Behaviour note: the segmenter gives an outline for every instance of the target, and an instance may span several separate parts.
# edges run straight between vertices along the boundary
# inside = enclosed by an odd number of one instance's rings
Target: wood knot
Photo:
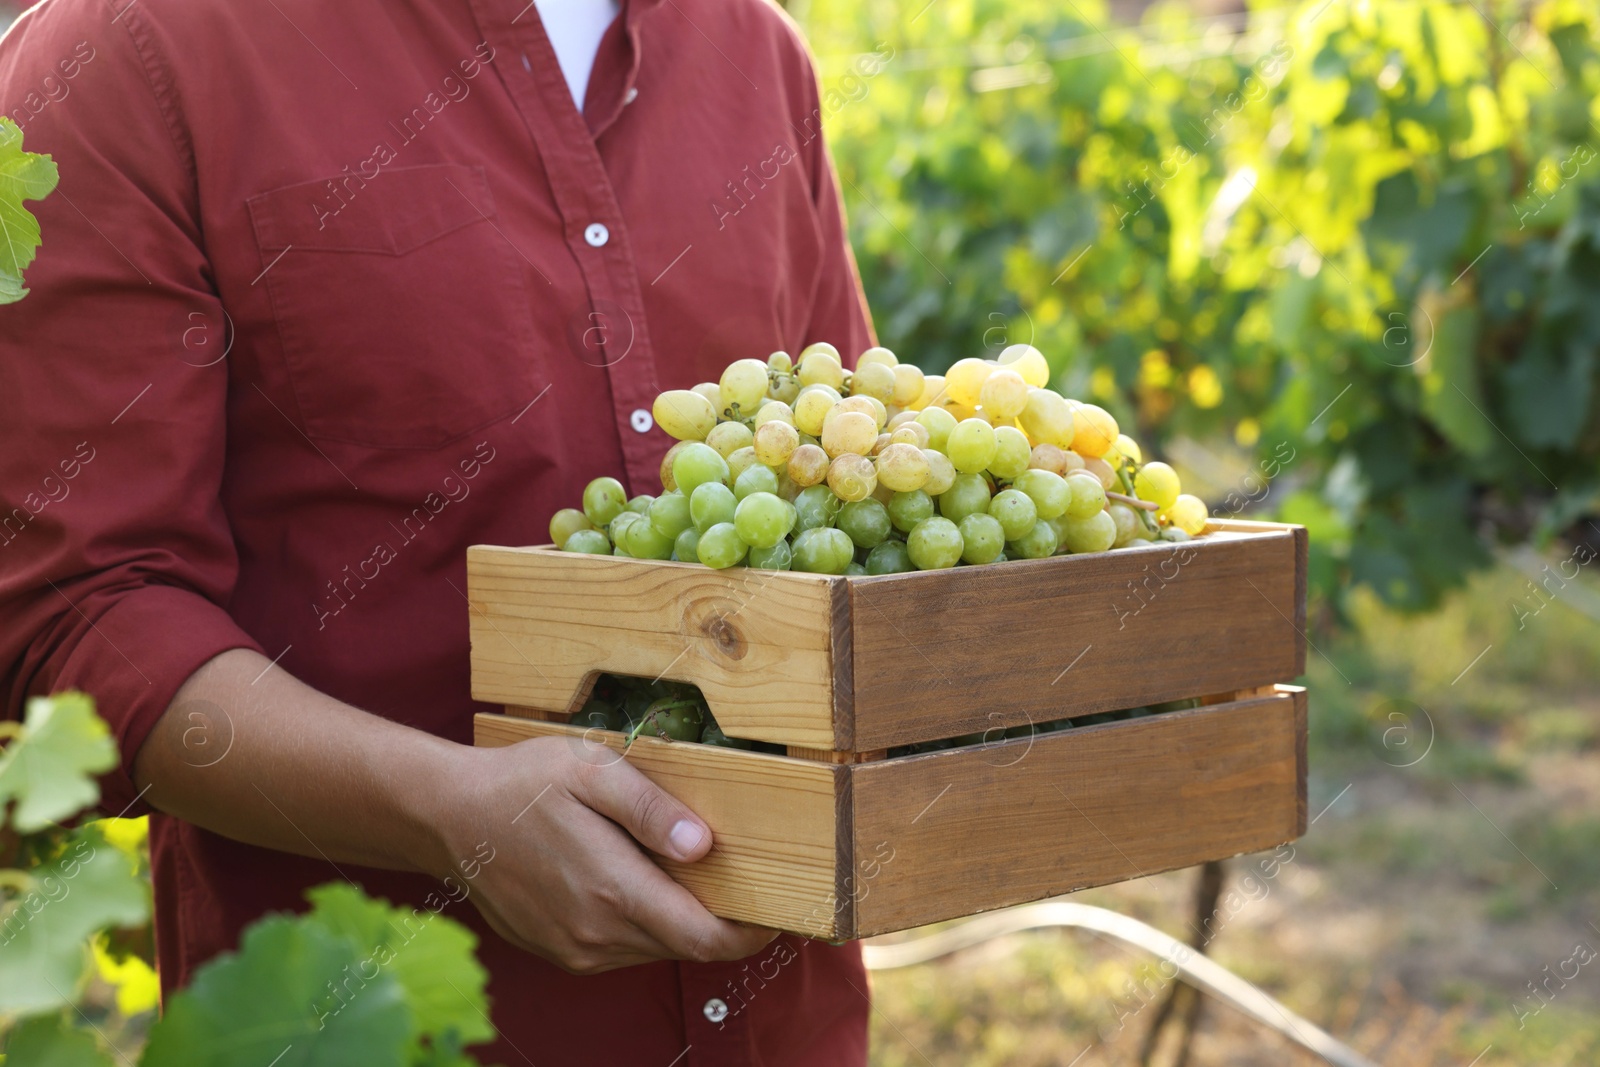
[[[748,649],[747,643],[732,622],[721,613],[715,613],[705,618],[701,624],[701,632],[714,641],[718,650],[729,659],[738,660],[744,657]]]

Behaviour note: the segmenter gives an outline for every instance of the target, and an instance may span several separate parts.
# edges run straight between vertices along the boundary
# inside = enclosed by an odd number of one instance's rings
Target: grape
[[[662,460],[659,470],[659,476],[664,491],[673,491],[677,488],[675,480],[672,475],[672,465],[682,450],[688,442],[676,442],[668,450]]]
[[[1191,539],[1191,535],[1181,528],[1174,526],[1167,526],[1162,529],[1159,536],[1159,539],[1166,542],[1183,542]]]
[[[1043,388],[1030,390],[1025,405],[1018,418],[1023,428],[1035,442],[1065,449],[1073,444],[1076,421],[1071,405],[1058,394]]]
[[[1001,365],[1017,372],[1029,386],[1042,387],[1048,384],[1050,373],[1048,362],[1040,351],[1029,344],[1017,344],[1006,347],[999,355],[998,361]]]
[[[747,566],[753,569],[784,571],[791,569],[792,553],[789,541],[781,540],[769,548],[752,547],[747,556]]]
[[[697,550],[697,557],[702,564],[717,569],[724,569],[735,565],[745,557],[748,547],[739,536],[733,523],[722,522],[714,525],[702,533]]]
[[[894,427],[890,435],[890,443],[904,443],[914,445],[920,450],[929,447],[930,435],[926,427],[914,421],[915,417],[911,412],[902,412],[901,415],[912,415],[912,420],[898,427]]]
[[[889,538],[892,526],[890,516],[886,506],[873,498],[843,504],[836,518],[836,527],[846,533],[857,547],[868,549],[873,548]]]
[[[887,505],[887,510],[893,526],[902,532],[909,533],[916,525],[935,514],[934,500],[927,492],[919,490],[909,492],[895,493]]]
[[[675,539],[680,533],[692,526],[693,522],[689,498],[680,492],[662,493],[650,506],[648,513],[652,525],[666,537]]]
[[[985,470],[994,457],[997,446],[993,427],[981,419],[969,418],[959,423],[950,431],[944,451],[958,472],[973,473]]]
[[[1101,457],[1114,443],[1120,432],[1114,418],[1102,408],[1089,404],[1080,404],[1074,412],[1075,431],[1070,448],[1086,458]]]
[[[597,529],[587,528],[575,531],[567,537],[562,547],[564,551],[578,552],[589,554],[611,554],[612,545],[604,533]]]
[[[890,434],[886,433],[879,433],[869,454],[870,456],[875,457],[880,455],[890,442]]]
[[[817,527],[804,531],[795,538],[792,547],[792,569],[811,573],[842,574],[853,561],[854,547],[849,537],[841,531],[828,527]]]
[[[1019,540],[1008,543],[1005,554],[1010,559],[1037,559],[1049,557],[1055,553],[1061,543],[1056,524],[1065,520],[1039,521]]]
[[[1021,540],[1038,520],[1036,508],[1031,498],[1025,493],[1014,488],[1001,490],[989,503],[988,513],[999,521],[1005,532],[1005,540],[1009,542]]]
[[[822,433],[827,414],[838,401],[837,395],[830,395],[831,391],[818,389],[810,392],[803,391],[797,398],[794,405],[795,426],[801,431],[815,436]]]
[[[754,437],[755,458],[762,464],[770,467],[786,464],[799,444],[799,435],[795,427],[789,423],[773,420],[757,426]]]
[[[1022,431],[1013,426],[999,426],[995,430],[996,451],[987,468],[994,476],[1004,479],[1015,479],[1027,469],[1031,454],[1027,438]]]
[[[859,364],[851,378],[850,389],[852,395],[866,395],[887,402],[895,391],[895,373],[891,367],[882,363]]]
[[[1068,476],[1066,483],[1072,490],[1072,499],[1067,506],[1066,515],[1069,519],[1080,520],[1087,519],[1105,508],[1107,500],[1104,489],[1098,480],[1091,476],[1080,474]]]
[[[875,346],[864,350],[857,358],[857,369],[870,364],[880,364],[892,369],[899,365],[898,357],[889,349],[881,346]]]
[[[962,561],[971,564],[984,564],[992,562],[1003,552],[1007,538],[999,520],[988,514],[974,513],[963,518],[958,525],[958,530],[963,542]]]
[[[948,490],[958,475],[953,465],[944,453],[925,447],[923,455],[929,466],[929,478],[922,488],[932,496],[937,496]]]
[[[864,395],[855,395],[845,397],[839,400],[824,419],[824,435],[831,419],[848,412],[864,414],[874,421],[874,433],[880,432],[887,423],[887,408],[879,401],[872,397]]]
[[[762,361],[747,358],[738,360],[728,366],[722,373],[719,386],[724,407],[723,412],[728,418],[752,417],[765,397],[769,383],[767,367]]]
[[[801,532],[815,528],[832,526],[843,503],[826,485],[815,485],[801,490],[794,502],[797,514],[795,529]]]
[[[1067,518],[1063,524],[1064,542],[1069,551],[1076,553],[1105,551],[1111,548],[1115,542],[1117,530],[1115,521],[1111,515],[1104,511],[1099,511],[1087,518]]]
[[[960,561],[964,545],[957,524],[945,517],[932,517],[919,524],[910,534],[907,541],[907,549],[909,557],[915,566],[922,570],[941,569],[953,567]]]
[[[1207,511],[1205,503],[1199,498],[1190,494],[1180,494],[1173,503],[1168,506],[1165,514],[1172,527],[1180,529],[1190,536],[1197,536],[1204,532],[1207,521]]]
[[[696,488],[705,483],[726,481],[729,476],[729,463],[712,448],[702,442],[692,442],[685,446],[673,462],[673,474],[677,490],[692,494]]]
[[[855,577],[866,576],[867,572],[865,568],[862,564],[852,561],[843,572],[845,576]]]
[[[871,461],[863,456],[851,453],[843,453],[834,459],[828,470],[827,484],[840,499],[847,501],[863,500],[872,494],[877,484],[876,472]]]
[[[1142,451],[1134,440],[1126,434],[1119,434],[1115,441],[1104,457],[1115,468],[1120,468],[1123,459],[1130,461],[1137,467],[1142,461]]]
[[[720,387],[715,382],[703,382],[694,386],[691,391],[699,394],[704,397],[712,404],[714,411],[720,412],[723,406],[721,399]]]
[[[825,479],[830,461],[826,453],[818,444],[804,443],[797,446],[790,456],[787,467],[787,473],[795,483],[803,488],[819,484]]]
[[[958,361],[949,368],[945,377],[945,389],[951,399],[968,408],[974,408],[980,404],[982,386],[997,367],[984,360],[973,358],[965,358]]]
[[[630,554],[620,545],[615,545],[612,550],[612,555],[616,557],[631,558]]]
[[[692,526],[679,534],[674,543],[674,554],[678,560],[686,562],[698,562],[698,544],[702,533],[696,527]]]
[[[1065,467],[1064,476],[1069,475],[1075,471],[1084,471],[1086,462],[1082,456],[1075,452],[1068,450],[1063,453]]]
[[[674,539],[657,529],[651,521],[642,518],[627,525],[622,532],[620,542],[633,558],[662,560],[670,558],[673,549]]]
[[[1167,464],[1157,461],[1146,464],[1140,468],[1134,480],[1135,491],[1141,499],[1155,503],[1162,509],[1169,508],[1177,500],[1181,490],[1179,478],[1175,471]]]
[[[957,419],[942,407],[929,407],[920,412],[915,421],[927,430],[929,439],[925,447],[934,449],[941,452],[945,451],[949,435],[957,425]]]
[[[825,343],[819,343],[807,347],[800,354],[797,373],[802,386],[818,383],[828,385],[837,390],[843,388],[844,378],[841,360],[836,349]]]
[[[901,407],[907,407],[921,395],[925,385],[925,375],[920,368],[912,364],[899,364],[893,368],[894,386],[889,402]]]
[[[1111,465],[1103,458],[1092,458],[1084,461],[1083,470],[1095,476],[1100,483],[1103,489],[1110,490],[1117,486],[1118,480],[1115,472]]]
[[[990,502],[990,491],[987,482],[978,474],[965,473],[957,475],[951,488],[939,497],[939,509],[942,516],[956,523],[970,514],[986,512]]]
[[[895,492],[907,492],[922,488],[929,479],[929,465],[921,448],[911,443],[888,444],[877,458],[877,476],[880,483]]]
[[[709,482],[698,487],[689,495],[691,515],[695,527],[703,534],[713,526],[722,523],[731,523],[734,517],[737,501],[733,491],[719,482]]]
[[[611,522],[606,529],[607,536],[615,546],[624,548],[623,535],[628,526],[643,519],[643,516],[631,511],[621,511]]]
[[[769,355],[766,364],[769,372],[785,375],[792,373],[794,365],[792,360],[788,353],[783,351],[775,351]]]
[[[735,451],[727,460],[729,472],[726,480],[729,485],[736,485],[739,477],[752,467],[759,465],[753,446],[747,446]]]
[[[1031,450],[1029,467],[1033,469],[1038,469],[1053,473],[1059,476],[1064,476],[1066,472],[1066,452],[1055,445],[1042,443],[1037,445]]]
[[[871,416],[855,411],[847,411],[833,417],[824,427],[821,438],[823,450],[833,459],[848,453],[864,456],[870,452],[879,432]]]
[[[589,521],[597,527],[607,525],[624,509],[627,498],[625,489],[617,479],[602,476],[591,481],[584,490],[582,500],[582,509]]]
[[[947,379],[942,375],[925,375],[922,392],[910,406],[914,410],[919,412],[936,403],[946,395],[945,387]]]
[[[775,400],[768,400],[758,411],[754,420],[754,429],[757,431],[768,422],[775,421],[786,423],[792,427],[795,425],[793,409],[787,402]]]
[[[655,498],[649,494],[639,494],[628,500],[623,510],[644,515]]]
[[[891,538],[871,550],[864,565],[867,575],[876,575],[908,572],[915,569],[905,543]]]
[[[557,511],[550,521],[549,530],[552,542],[558,548],[563,548],[568,537],[580,530],[595,528],[581,510],[565,508]]]
[[[1106,512],[1111,515],[1116,527],[1116,533],[1112,547],[1121,547],[1134,541],[1138,530],[1142,523],[1132,507],[1120,502],[1114,502],[1107,505]]]
[[[1015,419],[1023,410],[1029,398],[1029,386],[1016,371],[1006,368],[994,369],[983,384],[980,391],[980,403],[984,411],[1001,420]]]
[[[736,499],[741,501],[755,493],[764,493],[776,496],[778,488],[778,477],[771,468],[754,462],[735,479],[734,490]]]
[[[1017,477],[1012,488],[1026,493],[1033,502],[1040,519],[1056,518],[1064,514],[1072,498],[1072,491],[1063,478],[1047,470],[1030,468]]]
[[[735,513],[734,525],[740,539],[751,547],[769,549],[785,539],[794,524],[796,517],[791,507],[779,497],[768,491],[753,491],[740,500]],[[752,468],[753,471],[767,468]]]
[[[682,441],[703,441],[717,424],[717,410],[705,396],[690,390],[668,390],[657,396],[652,405],[652,415],[656,424],[672,437]]]
[[[717,424],[704,438],[705,442],[725,458],[729,457],[735,450],[751,445],[753,436],[752,431],[741,422],[731,421]]]

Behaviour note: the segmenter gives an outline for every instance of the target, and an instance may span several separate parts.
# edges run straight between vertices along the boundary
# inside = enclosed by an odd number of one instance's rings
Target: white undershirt
[[[581,113],[592,67],[604,32],[621,9],[618,0],[533,0],[577,108]]]

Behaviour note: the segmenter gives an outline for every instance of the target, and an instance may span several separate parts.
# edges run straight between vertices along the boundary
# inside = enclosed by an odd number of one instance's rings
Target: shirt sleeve
[[[139,8],[129,4],[114,23],[86,0],[55,0],[24,14],[0,44],[0,101],[22,103],[8,113],[22,124],[25,150],[50,153],[60,172],[59,187],[44,200],[27,204],[40,221],[44,243],[26,278],[29,295],[0,309],[0,388],[8,445],[0,451],[0,702],[13,719],[28,695],[78,688],[92,695],[120,746],[121,766],[102,780],[102,808],[143,813],[131,776],[132,759],[182,683],[204,662],[229,648],[259,648],[225,610],[237,573],[237,558],[219,497],[225,451],[226,323],[202,248],[193,166],[173,92]]]

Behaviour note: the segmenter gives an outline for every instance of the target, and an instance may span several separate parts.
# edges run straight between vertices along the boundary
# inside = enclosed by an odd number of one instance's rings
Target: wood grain
[[[851,766],[855,865],[862,873],[855,901],[855,937],[889,932],[1274,846],[1302,833],[1304,793],[1303,692],[1286,687],[1276,695],[995,744]],[[877,857],[875,878],[864,878],[868,857]]]
[[[699,863],[683,864],[655,857],[658,863],[717,915],[836,940],[851,923],[850,900],[839,895],[838,859],[842,833],[849,844],[847,768],[750,752],[640,737],[622,756],[622,734],[542,721],[488,714],[475,715],[475,741],[478,746],[501,746],[536,737],[565,737],[589,761],[626,758],[653,781],[694,810],[712,830],[715,845]]]
[[[753,570],[719,571],[692,565],[557,552],[551,549],[473,546],[467,556],[474,699],[569,714],[579,708],[601,671],[697,683],[723,728],[737,737],[817,748],[848,749],[837,730],[849,721],[848,704],[836,702],[833,654],[850,636],[839,632],[838,610],[845,579]]]
[[[1230,691],[1296,678],[1303,670],[1303,574],[1299,528],[1229,521],[1201,539],[1183,544],[1156,543],[1117,552],[849,580],[853,614],[854,749],[869,750],[1215,692]]]

